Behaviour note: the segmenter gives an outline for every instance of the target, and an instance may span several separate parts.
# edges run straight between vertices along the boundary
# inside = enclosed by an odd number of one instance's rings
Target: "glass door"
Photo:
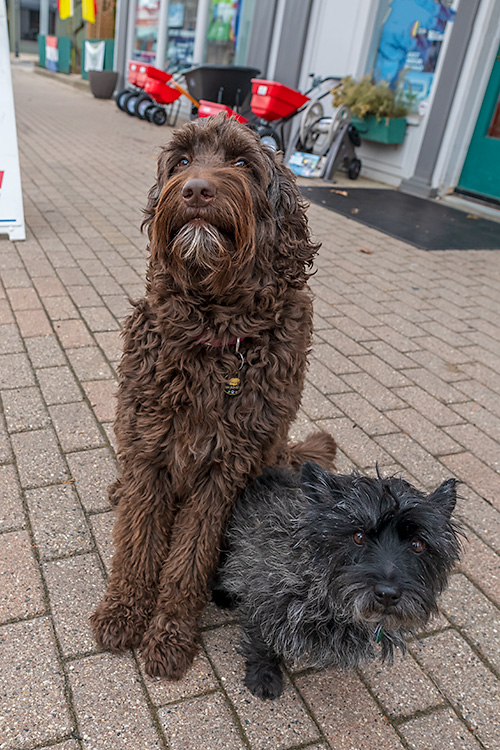
[[[465,192],[500,201],[500,50],[499,48],[485,95],[460,178],[458,187],[459,191]]]

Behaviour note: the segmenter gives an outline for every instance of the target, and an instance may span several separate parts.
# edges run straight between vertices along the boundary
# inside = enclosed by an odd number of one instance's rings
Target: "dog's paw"
[[[274,700],[281,696],[283,689],[283,679],[282,672],[279,666],[274,664],[267,664],[251,665],[247,663],[246,674],[243,682],[253,695],[263,700]]]
[[[125,603],[109,600],[105,598],[90,618],[91,624],[96,642],[100,648],[114,652],[121,652],[139,646],[140,642],[148,624],[148,614],[142,610]]]
[[[166,621],[162,618],[155,618],[146,632],[142,641],[141,648],[143,662],[146,673],[152,677],[160,677],[176,681],[181,679],[190,667],[198,649],[196,639],[197,631],[195,626],[191,627],[171,621]]]

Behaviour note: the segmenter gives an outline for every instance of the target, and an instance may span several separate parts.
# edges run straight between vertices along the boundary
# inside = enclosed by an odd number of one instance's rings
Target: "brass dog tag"
[[[235,377],[228,379],[225,384],[224,389],[225,394],[232,396],[238,395],[241,389],[241,381],[239,377]]]

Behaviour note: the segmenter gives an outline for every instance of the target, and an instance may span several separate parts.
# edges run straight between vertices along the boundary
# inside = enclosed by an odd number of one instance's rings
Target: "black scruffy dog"
[[[246,659],[245,685],[259,698],[276,698],[282,693],[282,675],[279,663],[282,658],[321,668],[330,664],[350,668],[378,655],[391,661],[394,647],[405,650],[404,635],[423,626],[437,609],[436,598],[446,585],[450,571],[459,558],[458,527],[450,520],[456,501],[456,480],[450,478],[428,496],[400,478],[370,478],[358,475],[335,475],[310,462],[303,465],[300,475],[288,469],[270,468],[249,487],[238,502],[228,532],[229,551],[221,567],[214,597],[215,601],[223,595],[238,601],[243,632],[243,653]]]

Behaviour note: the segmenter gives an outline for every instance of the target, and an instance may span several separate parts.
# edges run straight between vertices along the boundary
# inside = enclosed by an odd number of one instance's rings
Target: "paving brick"
[[[378,357],[370,354],[353,357],[351,361],[357,365],[359,369],[363,369],[365,371],[385,386],[389,388],[401,386],[405,385],[409,383],[408,379],[398,371]]]
[[[275,702],[263,702],[252,695],[243,685],[244,669],[244,661],[235,648],[239,639],[238,629],[233,627],[223,627],[203,634],[203,638],[208,654],[241,721],[253,749],[258,750],[279,750],[298,744],[319,739],[318,731],[305,710],[297,693],[286,678],[285,689],[280,699]]]
[[[72,475],[75,479],[75,485],[80,498],[87,511],[109,510],[109,505],[107,491],[109,486],[114,480],[117,474],[116,463],[109,449],[102,449],[79,452],[68,455],[67,459]]]
[[[106,307],[102,306],[100,307],[90,307],[82,308],[81,313],[89,328],[93,332],[119,330],[119,325]]]
[[[365,399],[360,395],[356,393],[342,393],[331,396],[333,401],[355,424],[366,432],[370,436],[390,433],[396,431],[394,424],[390,421]]]
[[[379,341],[378,339],[366,343],[366,348],[387,365],[395,370],[399,370],[406,368],[414,367],[415,363],[407,356],[396,349],[387,342]],[[374,368],[376,363],[368,362],[369,366]],[[390,376],[393,380],[395,375]]]
[[[460,383],[456,388],[443,380],[435,374],[427,370],[423,367],[417,367],[410,370],[403,371],[407,378],[412,381],[437,399],[445,404],[458,404],[469,399],[464,393],[460,391]]]
[[[23,353],[5,354],[0,356],[0,389],[8,389],[34,385],[34,376],[27,356]]]
[[[48,336],[44,337],[39,337],[31,338],[26,340],[26,345],[31,362],[33,367],[40,368],[58,366],[66,362],[63,352],[55,336]]]
[[[13,324],[0,325],[0,355],[23,352],[24,350],[23,342],[19,333],[17,326]]]
[[[42,277],[34,278],[34,284],[37,290],[38,294],[42,297],[60,296],[65,294],[65,290],[64,287],[56,276],[48,276]]]
[[[36,374],[46,403],[49,405],[68,403],[83,400],[83,395],[69,367],[65,366],[57,366],[38,370]]]
[[[6,531],[22,527],[25,525],[25,518],[20,488],[14,466],[10,465],[4,465],[0,467],[0,533]]]
[[[62,651],[66,657],[80,653],[97,650],[88,619],[102,597],[105,588],[104,579],[96,555],[84,554],[70,558],[46,563],[44,569],[56,631]]]
[[[113,363],[117,363],[121,359],[122,351],[122,341],[119,332],[111,331],[113,332],[99,332],[95,334],[95,338],[108,360]]]
[[[8,296],[13,310],[32,310],[36,309],[41,310],[42,306],[38,295],[35,289],[31,287],[25,287],[27,288],[13,289],[9,289]]]
[[[298,688],[331,746],[343,750],[371,750],[375,748],[382,750],[396,750],[402,746],[396,733],[358,677],[351,672],[345,673],[332,669],[322,672],[315,672],[294,678]]]
[[[11,438],[13,448],[16,458],[22,487],[27,488],[38,487],[62,482],[68,479],[67,469],[63,461],[55,435],[52,429],[44,429],[26,433],[13,434]]]
[[[400,717],[410,715],[417,711],[426,710],[443,702],[442,697],[429,679],[414,660],[408,655],[404,658],[398,655],[393,666],[376,661],[363,666],[360,670],[365,682],[381,704],[388,715]]]
[[[131,750],[132,748],[163,749],[163,743],[159,738],[148,710],[146,700],[143,694],[135,665],[130,655],[121,655],[101,654],[71,662],[68,671],[76,711],[80,726],[79,734],[83,737],[84,747],[90,750]]]
[[[465,420],[473,424],[495,440],[500,441],[500,419],[481,406],[473,402],[453,405],[453,409]]]
[[[441,457],[442,462],[446,465],[455,476],[468,484],[474,491],[487,500],[500,511],[500,475],[491,469],[478,458],[470,453],[460,453],[453,455]]]
[[[500,743],[500,725],[498,721],[499,689],[500,684],[496,677],[487,669],[462,638],[456,632],[448,631],[424,639],[410,647],[417,659],[453,705],[458,714],[464,719],[477,738],[490,750],[498,747]]]
[[[79,286],[72,286],[69,290],[74,303],[80,308],[85,307],[93,307],[100,306],[102,302],[101,298],[90,284]]]
[[[307,381],[322,392],[325,396],[334,393],[341,392],[350,390],[350,387],[340,378],[315,358],[311,358],[307,372]]]
[[[49,410],[63,451],[67,452],[76,451],[88,448],[95,448],[104,444],[104,439],[99,429],[94,416],[86,403],[72,403],[50,406]]]
[[[462,483],[458,488],[457,505],[456,513],[459,519],[473,529],[478,536],[498,553],[500,554],[500,513],[488,502],[479,496],[472,490]]]
[[[30,538],[26,531],[13,531],[0,535],[0,563],[1,569],[0,606],[0,623],[16,618],[23,618],[44,612],[45,608],[41,581],[37,567],[33,557]]]
[[[403,400],[428,419],[435,425],[439,427],[456,424],[464,420],[454,411],[429,394],[419,386],[411,385],[403,388],[398,388],[394,389],[394,393]]]
[[[54,327],[62,345],[65,349],[83,347],[91,347],[93,343],[92,337],[83,321],[79,319],[59,320],[54,322]]]
[[[313,357],[318,360],[336,375],[359,371],[359,367],[332,346],[328,344],[317,344],[314,346]]]
[[[162,679],[151,678],[144,673],[141,665],[141,670],[146,687],[153,703],[158,707],[184,699],[219,690],[219,685],[209,661],[204,653],[200,652],[195,658],[193,663],[186,675],[180,680],[175,682]],[[177,704],[173,711],[177,710]]]
[[[25,493],[35,542],[41,558],[51,558],[83,551],[88,551],[92,545],[90,534],[75,489],[69,484],[27,490]]]
[[[403,434],[380,435],[375,439],[391,456],[414,476],[419,478],[419,484],[428,490],[436,488],[439,484],[450,476],[450,472],[445,469],[441,464],[411,438],[407,435]]]
[[[56,321],[79,318],[79,314],[68,294],[56,297],[47,297],[44,302],[47,313],[52,321]]]
[[[18,311],[15,313],[16,321],[23,336],[27,338],[51,335],[53,331],[45,312],[38,310],[27,310],[23,311]]]
[[[3,391],[1,395],[8,432],[12,433],[27,430],[31,430],[45,427],[50,424],[50,418],[38,388],[34,387],[22,388]]]
[[[112,536],[115,519],[115,513],[111,511],[104,512],[91,515],[89,519],[98,550],[105,567],[108,576],[111,571],[111,567],[114,550],[114,546]]]
[[[479,456],[484,463],[496,472],[500,472],[500,455],[497,443],[471,424],[465,424],[461,425],[453,425],[445,429],[446,432],[469,451]]]
[[[85,382],[84,388],[92,408],[97,418],[101,422],[109,422],[114,420],[116,409],[116,402],[117,384],[115,380],[100,380],[92,382]]]
[[[500,567],[500,557],[478,537],[471,531],[467,529],[467,539],[464,545],[465,551],[461,558],[460,569],[487,595],[500,607],[500,590],[498,584],[498,575]]]
[[[440,602],[441,609],[454,625],[460,627],[464,635],[480,654],[484,656],[493,667],[500,671],[500,609],[495,606],[464,576],[460,574],[452,576],[448,587],[442,596]]]
[[[246,746],[242,739],[228,706],[220,694],[216,693],[206,696],[192,699],[177,705],[163,708],[159,713],[159,718],[171,750],[204,750],[208,748],[215,750],[245,750]]]
[[[406,405],[394,392],[381,384],[367,373],[351,373],[342,376],[342,380],[349,386],[356,391],[368,401],[376,408],[384,413],[392,409],[404,408]],[[336,392],[342,392],[338,388]]]
[[[39,747],[43,744],[54,741],[69,733],[74,727],[65,701],[64,684],[53,641],[50,619],[44,617],[27,622],[22,622],[0,627],[0,704],[2,708],[0,719],[0,736],[4,750]]]
[[[442,710],[428,715],[422,716],[399,726],[399,730],[407,742],[410,750],[448,750],[478,750],[481,746],[474,738],[474,736],[465,724],[461,722],[451,710]]]
[[[310,419],[315,420],[321,417],[326,418],[340,416],[341,412],[335,406],[329,398],[325,396],[316,388],[307,381],[303,390],[301,407]]]
[[[99,349],[95,346],[79,349],[68,349],[66,352],[77,377],[82,381],[109,379],[112,377],[112,372]]]
[[[404,433],[408,435],[417,442],[432,455],[436,456],[461,451],[461,446],[454,441],[443,431],[436,427],[427,419],[417,411],[411,408],[387,411],[386,416],[394,422]]]
[[[334,437],[337,442],[339,449],[347,455],[354,463],[359,468],[375,468],[376,464],[382,465],[393,463],[393,461],[388,453],[353,422],[347,418],[342,417],[331,420],[325,420],[322,423],[322,428],[328,431]]]

